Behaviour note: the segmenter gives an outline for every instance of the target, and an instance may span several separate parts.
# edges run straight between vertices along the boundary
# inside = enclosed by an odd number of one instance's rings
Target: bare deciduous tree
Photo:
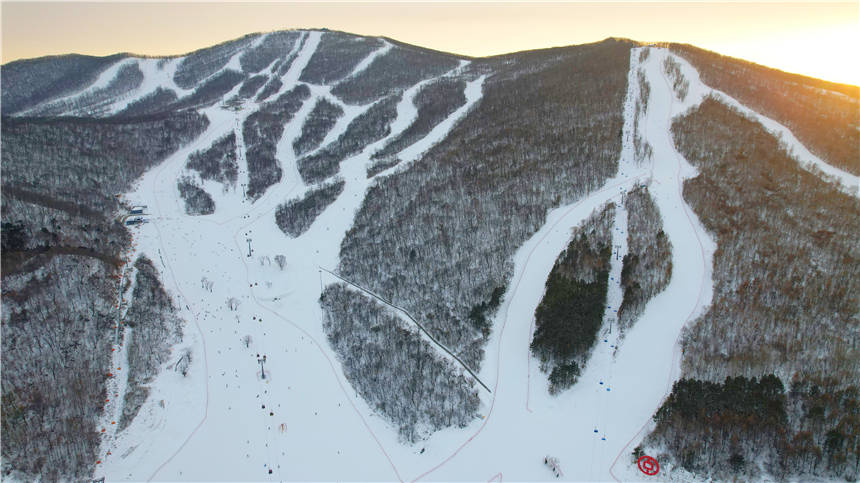
[[[286,265],[286,258],[283,254],[279,254],[275,256],[275,261],[277,264],[280,270],[284,270],[284,269]]]

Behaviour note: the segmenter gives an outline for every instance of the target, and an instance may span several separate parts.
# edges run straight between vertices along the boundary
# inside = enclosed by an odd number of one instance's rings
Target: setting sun
[[[850,59],[849,50],[860,44],[857,2],[829,3],[661,3],[657,2],[471,3],[375,3],[355,2],[327,3],[30,3],[2,2],[2,61],[73,52],[94,55],[106,55],[124,51],[150,55],[180,54],[253,32],[298,28],[326,28],[367,35],[383,35],[408,43],[464,55],[483,56],[524,50],[593,42],[612,36],[644,41],[683,42],[784,70],[835,81],[860,84],[860,63]]]

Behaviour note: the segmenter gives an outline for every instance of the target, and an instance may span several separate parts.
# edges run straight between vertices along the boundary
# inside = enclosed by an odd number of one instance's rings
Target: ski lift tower
[[[261,358],[258,354],[258,363],[260,363],[261,367],[261,379],[265,379],[266,377],[264,368],[264,364],[266,361],[266,355],[264,354]]]

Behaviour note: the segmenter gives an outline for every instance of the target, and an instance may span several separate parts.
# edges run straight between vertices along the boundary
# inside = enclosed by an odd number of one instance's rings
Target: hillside
[[[684,45],[645,46],[626,39],[472,59],[383,39],[322,30],[258,33],[171,58],[55,56],[2,65],[2,471],[5,479],[216,480],[554,479],[543,457],[558,456],[561,478],[579,480],[642,480],[636,459],[646,454],[659,460],[661,475],[683,480],[857,478],[860,459],[857,352],[860,208],[859,89],[784,73]]]

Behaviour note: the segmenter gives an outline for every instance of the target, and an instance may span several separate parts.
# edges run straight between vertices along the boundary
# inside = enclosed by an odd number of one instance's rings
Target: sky
[[[855,56],[860,40],[860,1],[833,3],[771,2],[753,3],[727,2],[557,2],[553,3],[493,2],[314,2],[296,3],[274,2],[100,2],[1,2],[0,13],[2,20],[2,62],[53,54],[74,53],[101,55],[124,52],[152,55],[178,55],[252,32],[299,28],[326,28],[367,35],[382,35],[417,45],[470,56],[483,56],[538,48],[595,42],[611,36],[637,40],[683,42],[787,71],[860,86],[860,65]]]

